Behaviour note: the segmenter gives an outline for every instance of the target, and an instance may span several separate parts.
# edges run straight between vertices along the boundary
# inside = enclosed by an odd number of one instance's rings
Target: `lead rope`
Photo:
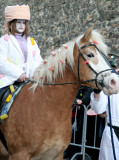
[[[108,108],[109,112],[108,110],[109,114],[109,118],[110,128],[111,140],[112,144],[113,154],[114,160],[117,160],[116,157],[115,149],[113,136],[112,127],[111,115],[110,102],[110,96],[108,96]]]

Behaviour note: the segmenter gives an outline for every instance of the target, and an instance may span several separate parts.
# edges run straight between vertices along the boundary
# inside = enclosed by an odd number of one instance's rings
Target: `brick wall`
[[[53,49],[57,47],[59,47],[64,43],[85,32],[89,27],[94,26],[95,26],[94,29],[104,30],[104,36],[106,40],[106,44],[111,48],[112,52],[117,53],[118,53],[119,49],[119,0],[0,0],[0,21],[1,19],[0,28],[0,36],[4,34],[4,21],[5,23],[4,14],[4,8],[9,5],[24,4],[28,4],[30,7],[31,12],[30,31],[30,36],[31,36],[37,41],[39,46],[41,50],[41,53],[43,57],[48,54],[47,53],[48,48],[49,49]]]

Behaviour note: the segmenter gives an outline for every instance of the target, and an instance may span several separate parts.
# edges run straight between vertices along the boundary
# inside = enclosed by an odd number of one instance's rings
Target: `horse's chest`
[[[32,160],[54,160],[58,155],[59,157],[59,154],[63,153],[67,146],[61,142],[56,142],[54,145],[50,144],[46,144],[48,145],[44,148],[43,152],[39,153],[40,154],[34,157],[30,159]]]

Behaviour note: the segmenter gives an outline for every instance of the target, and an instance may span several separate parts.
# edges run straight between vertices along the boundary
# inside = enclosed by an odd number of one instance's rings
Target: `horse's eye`
[[[89,53],[86,55],[90,58],[94,57],[93,53]]]

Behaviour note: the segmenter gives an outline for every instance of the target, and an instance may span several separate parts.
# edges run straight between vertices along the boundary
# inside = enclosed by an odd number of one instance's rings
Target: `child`
[[[0,92],[2,88],[12,84],[16,81],[22,82],[26,80],[32,76],[35,69],[41,64],[42,60],[38,46],[34,39],[29,37],[29,34],[28,23],[30,19],[30,12],[29,7],[28,5],[24,5],[18,6],[20,5],[17,5],[13,6],[9,6],[5,8],[5,16],[6,22],[5,26],[7,31],[7,34],[1,37],[0,40]]]

